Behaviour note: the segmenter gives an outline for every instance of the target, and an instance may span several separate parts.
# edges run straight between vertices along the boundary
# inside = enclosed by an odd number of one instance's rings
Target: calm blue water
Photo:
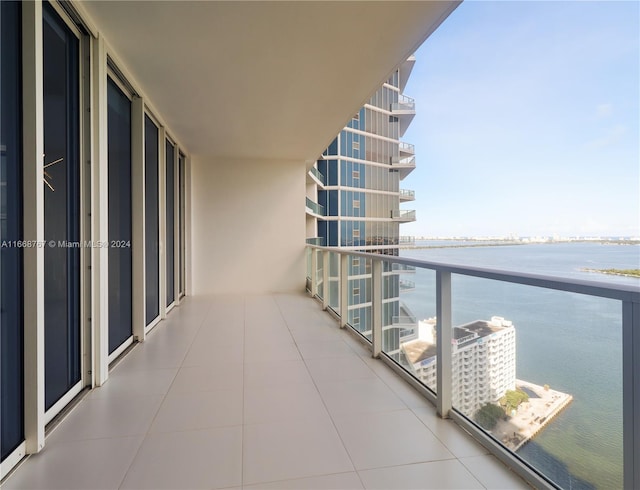
[[[497,315],[513,321],[516,328],[517,344],[517,377],[540,385],[548,384],[553,388],[573,395],[574,401],[538,435],[517,453],[540,469],[564,488],[622,488],[622,455],[621,304],[617,301],[454,275],[452,279],[454,324],[460,324]],[[640,285],[639,279],[585,272],[580,269],[640,268],[640,246],[587,243],[562,243],[468,248],[447,248],[402,250],[401,256],[425,260],[619,284]],[[401,296],[419,319],[435,316],[435,273],[418,269],[415,274],[405,276],[416,282],[416,289]],[[429,242],[416,242],[417,247]]]

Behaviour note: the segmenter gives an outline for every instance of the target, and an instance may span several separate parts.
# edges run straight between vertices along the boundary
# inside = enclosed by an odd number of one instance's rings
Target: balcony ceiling
[[[404,2],[219,2],[83,1],[82,8],[116,53],[116,57],[129,73],[175,136],[192,154],[233,159],[278,159],[308,161],[316,159],[339,130],[398,65],[410,55],[459,3],[442,1]]]

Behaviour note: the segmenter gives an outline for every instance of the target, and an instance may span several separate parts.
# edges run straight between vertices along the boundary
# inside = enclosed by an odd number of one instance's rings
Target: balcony
[[[407,292],[415,290],[415,282],[409,280],[401,279],[400,278],[399,285],[401,294],[403,292]]]
[[[414,99],[403,94],[399,94],[398,102],[392,103],[390,106],[390,110],[393,116],[397,117],[399,125],[399,131],[400,137],[402,137],[415,116],[416,112]]]
[[[416,220],[416,215],[415,210],[406,210],[403,209],[399,210],[391,210],[391,218],[397,221],[404,222],[411,222]]]
[[[323,237],[313,237],[311,238],[307,238],[306,241],[307,244],[312,245],[325,246],[326,242],[325,238]]]
[[[314,166],[312,167],[311,167],[308,173],[309,177],[319,186],[323,189],[326,184],[326,179],[324,175]]]
[[[314,216],[319,217],[325,216],[325,211],[324,206],[320,205],[321,204],[316,203],[308,197],[306,197],[306,212]]]
[[[45,452],[30,457],[5,483],[2,488],[223,488],[256,485],[272,488],[355,488],[398,485],[419,489],[427,479],[434,488],[474,488],[481,484],[486,487],[527,488],[524,483],[451,421],[440,419],[430,404],[370,353],[366,346],[338,326],[317,304],[302,293],[271,295],[233,295],[190,297],[174,313],[116,365],[107,384],[88,393],[49,435]]]
[[[415,146],[412,144],[404,142],[400,142],[399,144],[399,148],[400,156],[403,157],[409,156],[411,155],[415,155]]]
[[[424,262],[418,260],[308,247],[311,262],[330,261],[347,264],[349,255],[371,262],[372,313],[369,325],[359,325],[369,333],[362,339],[372,352],[436,405],[438,413],[455,421],[535,488],[568,488],[575,485],[591,485],[597,488],[636,488],[640,441],[637,431],[637,403],[640,388],[633,373],[639,372],[640,360],[640,289],[636,286],[555,278],[537,275]],[[495,352],[494,362],[467,362],[454,361],[452,313],[458,304],[480,308],[489,301],[493,309],[509,307],[515,318],[509,318],[518,335],[530,339],[541,334],[542,319],[535,321],[540,312],[526,309],[537,293],[544,295],[546,303],[562,305],[550,327],[556,344],[564,337],[571,339],[565,350],[550,357],[549,341],[541,338],[541,350],[526,353],[533,363],[527,380],[514,380],[517,352]],[[431,278],[421,283],[422,301],[433,301],[432,306],[446,322],[437,321],[434,338],[441,340],[424,351],[426,355],[411,361],[407,368],[396,358],[397,344],[384,335],[381,323],[383,271],[396,263],[421,268],[421,277]],[[474,419],[474,413],[487,397],[497,400],[512,382],[531,393],[528,406],[514,414],[508,414],[509,420],[490,430],[483,429]],[[547,440],[560,433],[566,459],[549,459],[527,450],[527,442],[535,437],[536,447],[545,449],[543,442],[547,425],[553,428]],[[581,349],[576,358],[574,341],[596,342],[593,347],[602,356],[595,365],[592,358],[582,359],[596,371],[576,366],[576,359],[585,357]],[[330,301],[319,297],[325,308],[333,310],[346,330],[351,330],[344,314],[349,305],[340,300],[347,299],[329,291]],[[319,267],[316,277],[310,276],[311,294],[316,295],[314,284],[320,275],[333,277],[334,292],[340,290],[340,283],[347,277],[337,265],[331,272]],[[583,430],[577,438],[566,425],[569,415],[578,413],[586,417]],[[423,373],[423,359],[436,360],[437,388]],[[587,336],[585,332],[616,331],[606,351],[602,350],[600,337]],[[475,392],[478,398],[471,400],[466,396],[452,397],[455,385]],[[478,331],[478,342],[487,342],[484,336],[499,333],[499,326]],[[595,319],[590,324],[573,317],[583,308]],[[606,464],[595,464],[589,453],[594,448],[600,451],[598,458],[607,460]],[[551,387],[546,384],[554,371],[569,383],[554,381]],[[596,381],[605,366],[610,382]],[[452,288],[452,284],[462,284],[463,279],[476,287]],[[478,391],[473,379],[482,379],[482,389]],[[515,349],[514,343],[504,343],[503,349]],[[605,400],[605,406],[595,409],[597,400]],[[404,319],[393,317],[393,323],[404,324]],[[589,387],[591,398],[584,395],[584,386]],[[527,326],[526,315],[532,315],[533,321]],[[567,368],[567,359],[572,359],[571,367]],[[530,348],[528,340],[521,348]]]
[[[392,266],[392,272],[409,273],[415,273],[416,269],[414,266],[402,264],[393,263]]]
[[[400,202],[404,202],[413,201],[415,200],[415,190],[401,189],[400,190],[399,192]]]
[[[415,157],[412,153],[404,152],[401,149],[400,156],[390,158],[390,164],[392,168],[398,170],[400,176],[400,180],[404,179],[411,172],[416,168],[416,162]],[[400,142],[401,146],[405,143]],[[408,145],[411,146],[413,149],[413,145]]]

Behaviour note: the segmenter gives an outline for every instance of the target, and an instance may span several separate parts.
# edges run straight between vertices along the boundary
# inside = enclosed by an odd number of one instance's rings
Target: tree
[[[528,394],[518,388],[517,390],[507,390],[504,396],[500,400],[500,404],[509,414],[512,410],[516,410],[521,403],[527,402],[529,398]]]
[[[476,412],[475,416],[475,420],[480,426],[486,430],[492,430],[496,425],[499,419],[503,418],[505,414],[504,410],[500,407],[491,403],[487,403]]]

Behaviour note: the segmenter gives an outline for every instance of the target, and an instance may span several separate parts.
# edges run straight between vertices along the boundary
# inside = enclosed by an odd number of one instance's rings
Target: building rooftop
[[[402,348],[404,353],[410,363],[415,364],[422,362],[422,361],[433,357],[437,355],[437,348],[435,344],[418,339],[402,344]]]

